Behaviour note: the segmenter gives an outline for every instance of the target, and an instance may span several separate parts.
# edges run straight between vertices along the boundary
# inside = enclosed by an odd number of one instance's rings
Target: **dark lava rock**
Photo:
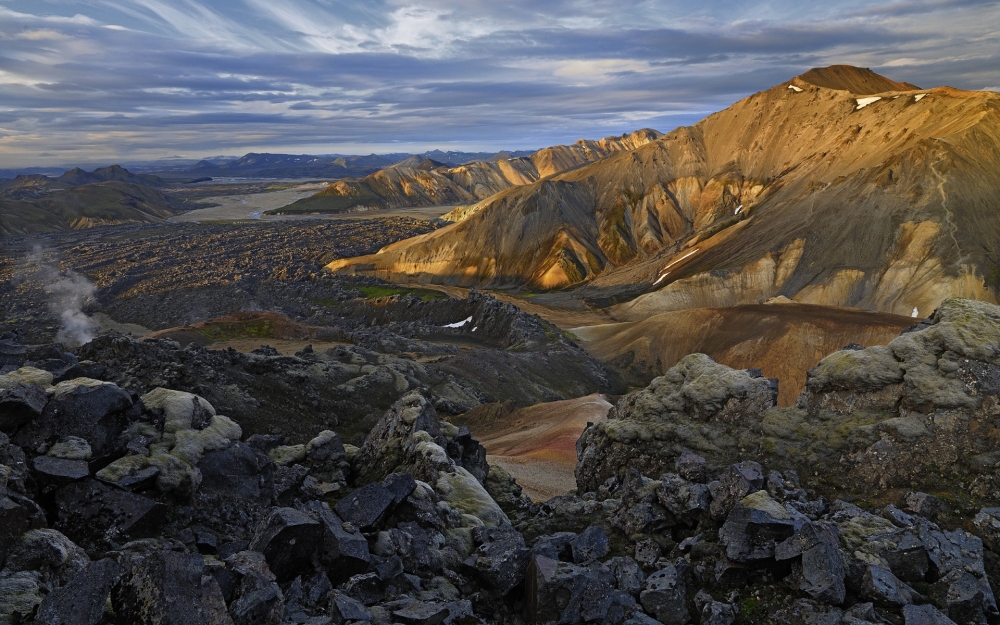
[[[92,563],[74,577],[69,583],[47,595],[40,606],[35,622],[49,625],[98,625],[104,616],[106,602],[121,573],[119,565],[111,559],[103,559]]]
[[[266,455],[239,441],[235,441],[226,448],[205,453],[197,465],[202,474],[202,482],[200,488],[202,492],[225,494],[264,502],[270,500],[273,494],[273,486],[274,464]]]
[[[571,541],[571,546],[573,561],[577,564],[588,564],[605,556],[610,552],[610,543],[606,534],[598,526],[592,525],[585,529],[582,533]]]
[[[625,615],[623,607],[634,605],[636,600],[626,593],[615,590],[615,576],[608,568],[598,563],[585,566],[561,562],[538,555],[532,557],[527,568],[525,586],[525,617],[532,623],[558,622],[562,623],[605,622],[609,612],[617,606],[621,618]]]
[[[982,508],[974,519],[973,523],[976,529],[976,533],[986,546],[995,551],[1000,551],[1000,508]]]
[[[31,514],[26,508],[7,497],[0,496],[0,565],[4,561],[10,549],[23,533],[29,530],[31,526]]]
[[[930,569],[930,562],[926,547],[916,534],[906,532],[899,540],[895,548],[886,551],[883,555],[894,574],[902,580],[911,583],[924,581]]]
[[[371,482],[342,499],[335,505],[335,510],[340,518],[363,531],[369,531],[378,527],[390,511],[395,501],[394,494],[377,483]]]
[[[765,476],[761,465],[752,461],[743,461],[729,466],[722,475],[717,486],[712,492],[713,499],[711,504],[710,511],[713,518],[720,520],[725,518],[736,503],[748,495],[764,488],[765,482]]]
[[[899,579],[890,571],[884,567],[868,564],[862,577],[860,592],[861,596],[883,606],[892,607],[899,607],[913,603],[920,598],[919,594]]]
[[[218,554],[218,545],[216,535],[210,532],[204,531],[195,532],[195,546],[199,553],[207,555]]]
[[[386,586],[375,572],[353,575],[344,586],[344,591],[365,605],[370,606],[382,601],[385,597],[385,588]]]
[[[443,622],[449,615],[449,611],[446,605],[434,602],[423,602],[417,601],[401,609],[393,611],[393,616],[401,622],[407,625],[437,625]]]
[[[35,384],[22,384],[10,389],[0,389],[0,432],[13,433],[20,427],[41,414],[48,400],[44,389]]]
[[[689,451],[683,451],[675,462],[675,471],[684,479],[692,482],[703,483],[708,480],[708,472],[706,459]]]
[[[83,460],[74,460],[45,456],[37,456],[32,462],[36,478],[43,484],[57,486],[80,480],[90,475],[88,463]]]
[[[653,614],[657,620],[666,625],[685,625],[691,618],[686,606],[686,582],[680,571],[673,565],[668,566],[654,573],[647,578],[644,588],[640,595],[640,602],[646,611]]]
[[[330,603],[330,614],[335,624],[340,625],[348,621],[372,621],[372,616],[364,604],[342,593],[335,592],[332,597]]]
[[[313,501],[308,504],[308,508],[319,520],[321,532],[320,561],[328,570],[331,581],[338,584],[354,575],[367,571],[371,558],[367,541],[357,530],[347,531],[342,520],[324,503]]]
[[[263,555],[254,551],[241,551],[227,559],[227,563],[239,578],[229,609],[234,625],[277,625],[281,623],[284,610],[284,597]]]
[[[132,406],[131,397],[126,391],[112,384],[101,384],[96,386],[81,385],[48,402],[41,414],[21,429],[13,439],[16,444],[26,448],[34,449],[51,439],[67,436],[74,436],[88,440],[96,459],[113,451],[113,447],[127,425],[125,410]]]
[[[572,555],[571,544],[577,536],[574,532],[559,532],[555,534],[540,536],[535,542],[531,549],[531,556],[540,555],[555,560],[561,560],[572,561]]]
[[[707,485],[689,482],[677,474],[664,474],[660,479],[661,484],[657,489],[657,497],[659,501],[677,520],[693,526],[710,511],[711,496]]]
[[[631,558],[627,557],[615,557],[611,559],[606,563],[608,567],[615,575],[617,588],[633,596],[637,597],[642,590],[645,580],[645,576],[637,562]]]
[[[263,554],[271,571],[279,581],[292,579],[303,570],[311,566],[311,556],[319,545],[321,537],[321,526],[316,518],[293,508],[274,508],[259,522],[248,549]]]
[[[381,482],[381,486],[391,493],[394,497],[393,504],[398,505],[404,501],[417,487],[416,481],[410,473],[391,473]]]
[[[520,533],[510,527],[498,528],[479,527],[474,530],[474,540],[481,543],[477,549],[464,563],[472,570],[493,590],[503,597],[523,581],[530,554]]]
[[[839,549],[839,534],[834,526],[824,523],[811,523],[805,523],[794,535],[775,547],[775,559],[780,560],[802,557],[792,568],[799,589],[807,593],[818,601],[830,604],[841,604],[845,598],[846,590],[844,582],[845,568]]]
[[[107,486],[91,477],[62,487],[55,493],[55,502],[58,519],[56,527],[75,541],[86,547],[106,545],[103,541],[115,541],[152,535],[164,520],[167,506],[146,497]]]
[[[904,625],[957,625],[953,620],[949,618],[932,605],[927,604],[923,605],[907,605],[903,607],[902,612],[904,620]]]
[[[735,504],[719,533],[720,542],[725,546],[727,558],[733,562],[743,563],[768,559],[775,556],[775,545],[792,536],[794,532],[794,523],[786,510],[770,498],[766,491],[758,491],[751,496],[747,496]]]
[[[209,613],[202,601],[202,576],[204,565],[201,555],[166,551],[162,551],[143,558],[135,558],[125,564],[121,579],[112,592],[112,603],[119,620],[130,624],[155,625],[210,625]]]

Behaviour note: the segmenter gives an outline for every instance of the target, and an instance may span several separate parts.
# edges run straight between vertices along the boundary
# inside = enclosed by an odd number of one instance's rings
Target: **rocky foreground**
[[[966,300],[947,300],[932,318],[883,347],[850,346],[827,357],[812,371],[797,408],[775,409],[769,380],[692,355],[642,390],[623,397],[605,422],[589,427],[579,442],[578,491],[540,503],[528,502],[513,479],[485,462],[485,451],[467,430],[439,419],[433,397],[421,388],[408,390],[383,414],[358,447],[328,429],[299,444],[269,433],[245,437],[242,427],[198,395],[162,387],[130,391],[109,380],[124,379],[107,363],[82,359],[55,346],[21,347],[9,337],[0,343],[0,622],[66,624],[492,623],[731,624],[980,624],[1000,620],[992,584],[1000,578],[1000,508],[995,508],[1000,344],[1000,308]]]

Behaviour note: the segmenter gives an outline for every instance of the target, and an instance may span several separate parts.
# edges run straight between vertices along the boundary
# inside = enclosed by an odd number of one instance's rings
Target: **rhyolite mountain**
[[[80,168],[74,168],[57,177],[51,177],[38,174],[20,175],[11,180],[0,183],[0,236],[59,230],[88,228],[95,226],[129,223],[159,222],[177,212],[160,189],[166,185],[165,181],[155,175],[135,174],[117,164],[87,172]]]
[[[581,140],[571,145],[555,146],[539,150],[526,157],[482,160],[451,167],[430,158],[415,156],[361,179],[337,181],[315,195],[271,212],[276,213],[300,212],[329,213],[406,207],[463,204],[484,199],[509,188],[529,184],[538,180],[594,161],[615,153],[629,150],[659,138],[661,134],[648,128],[627,134],[605,138],[597,141]]]
[[[332,262],[330,270],[371,272],[395,280],[496,287],[515,286],[541,290],[583,284],[580,295],[601,303],[627,302],[614,309],[615,317],[629,321],[672,310],[757,303],[779,295],[804,303],[855,307],[899,314],[926,316],[946,297],[955,295],[995,302],[1000,278],[1000,222],[995,217],[1000,188],[1000,94],[943,87],[922,90],[848,65],[813,70],[744,99],[690,127],[681,127],[647,144],[618,152],[585,166],[508,190],[453,212],[454,225],[390,246],[375,255]]]

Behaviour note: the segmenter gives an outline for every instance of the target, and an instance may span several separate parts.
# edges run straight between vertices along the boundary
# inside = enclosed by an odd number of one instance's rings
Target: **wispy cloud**
[[[786,0],[757,3],[705,0],[694,8],[678,0],[634,0],[616,3],[593,0],[372,0],[362,3],[351,0],[82,0],[0,0],[0,166],[141,158],[181,153],[192,156],[255,150],[337,152],[399,147],[529,148],[628,131],[644,125],[667,131],[817,65],[850,61],[923,86],[942,84],[971,89],[1000,84],[1000,3],[965,0],[906,0],[874,4],[851,0],[834,0],[820,4]]]

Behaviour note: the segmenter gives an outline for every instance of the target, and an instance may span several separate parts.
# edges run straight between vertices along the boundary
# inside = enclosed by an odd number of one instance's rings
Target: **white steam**
[[[99,325],[83,311],[86,303],[94,297],[97,287],[84,276],[71,270],[60,270],[57,263],[45,260],[45,254],[41,247],[36,246],[27,258],[29,276],[34,279],[46,294],[49,308],[60,320],[60,329],[56,337],[56,341],[71,345],[80,345],[90,342],[95,336]]]

